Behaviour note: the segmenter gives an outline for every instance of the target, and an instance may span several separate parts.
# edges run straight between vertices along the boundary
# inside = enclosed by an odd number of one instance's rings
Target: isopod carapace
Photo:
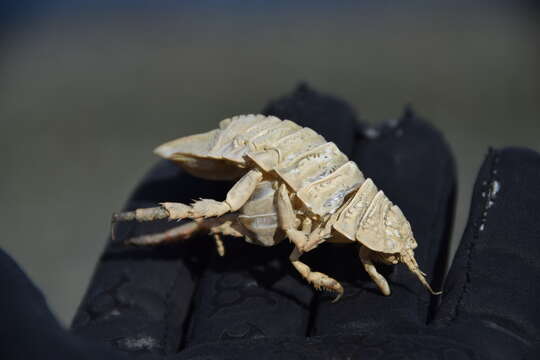
[[[336,300],[342,296],[343,288],[339,282],[326,274],[314,271],[299,259],[302,254],[314,249],[323,242],[358,244],[358,256],[368,274],[384,295],[390,295],[390,288],[386,280],[377,270],[374,263],[396,264],[400,262],[406,265],[429,291],[435,294],[426,280],[414,257],[414,250],[417,246],[411,227],[399,207],[393,204],[371,179],[366,179],[355,163],[339,150],[337,146],[313,130],[290,121],[262,115],[240,115],[221,121],[218,129],[204,133],[180,138],[161,145],[154,151],[159,155],[176,163],[194,176],[216,180],[238,180],[228,192],[224,201],[201,199],[189,204],[166,202],[157,207],[113,214],[113,222],[132,220],[141,221],[190,219],[193,220],[162,233],[145,235],[128,240],[130,244],[149,245],[186,239],[201,230],[213,235],[220,255],[225,251],[221,235],[243,237],[247,242],[264,246],[272,246],[287,238],[295,244],[289,259],[300,275],[316,288],[336,292]]]

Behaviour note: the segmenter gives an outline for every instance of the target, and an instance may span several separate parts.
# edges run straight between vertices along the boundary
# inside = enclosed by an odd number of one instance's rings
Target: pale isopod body
[[[419,268],[413,252],[417,245],[409,223],[403,214],[370,179],[366,179],[355,163],[347,158],[334,143],[328,142],[319,134],[307,127],[302,127],[291,121],[263,115],[241,115],[220,121],[219,128],[205,133],[179,138],[159,146],[155,151],[159,155],[177,163],[192,175],[213,180],[238,180],[228,193],[225,201],[202,199],[190,205],[179,203],[162,203],[159,207],[114,214],[113,221],[131,220],[146,221],[165,218],[195,220],[163,233],[142,236],[128,241],[133,244],[146,245],[189,238],[197,231],[204,230],[213,234],[219,251],[222,256],[224,249],[220,234],[243,237],[250,243],[266,246],[275,245],[287,237],[296,245],[289,259],[303,277],[316,288],[338,292],[336,300],[344,293],[340,283],[326,274],[315,272],[299,260],[302,254],[315,248],[323,242],[358,243],[360,259],[365,269],[384,295],[390,295],[390,286],[374,265],[374,261],[389,264],[404,263],[430,291],[434,293]]]

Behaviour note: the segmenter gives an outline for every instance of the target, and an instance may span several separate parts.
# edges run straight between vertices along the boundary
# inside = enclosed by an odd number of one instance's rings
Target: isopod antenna
[[[441,295],[443,291],[434,291],[426,280],[425,275],[419,268],[418,264],[410,250],[403,254],[402,255],[402,259],[403,263],[407,266],[410,271],[413,272],[420,281],[428,290],[431,294],[436,295]]]

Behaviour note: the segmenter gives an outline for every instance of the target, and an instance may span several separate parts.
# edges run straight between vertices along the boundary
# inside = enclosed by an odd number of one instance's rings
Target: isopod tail
[[[408,268],[411,272],[415,274],[421,283],[427,288],[430,293],[434,295],[438,295],[442,294],[442,291],[434,291],[430,285],[427,281],[425,277],[425,273],[421,271],[417,262],[414,256],[412,249],[408,249],[406,252],[401,254],[401,260]]]
[[[203,158],[208,156],[216,137],[220,133],[219,128],[208,132],[183,137],[167,142],[161,145],[154,150],[156,154],[164,158],[174,160],[175,155],[180,154],[188,154]]]
[[[244,164],[240,164],[229,161],[223,158],[221,153],[212,153],[212,146],[219,140],[220,130],[216,129],[208,132],[184,137],[164,143],[154,150],[156,154],[164,158],[175,162],[192,175],[202,178],[212,180],[233,180],[238,178],[245,173]]]

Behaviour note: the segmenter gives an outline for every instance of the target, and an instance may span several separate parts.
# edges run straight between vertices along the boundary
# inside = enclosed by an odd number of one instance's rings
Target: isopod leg
[[[213,233],[214,240],[216,247],[217,252],[219,256],[223,257],[225,254],[225,249],[223,241],[221,237],[221,234],[217,233],[215,233],[214,235]]]
[[[330,291],[336,292],[338,294],[333,301],[334,302],[338,301],[342,296],[344,291],[342,285],[336,280],[323,273],[319,272],[313,272],[309,266],[299,260],[302,253],[296,246],[289,258],[292,264],[301,275],[307,281],[311,284],[318,290],[324,289]]]
[[[308,238],[307,234],[297,229],[298,224],[299,222],[294,211],[287,188],[285,184],[281,184],[277,196],[277,213],[280,227],[285,231],[288,238],[293,242],[300,252],[303,252],[303,250]],[[307,223],[303,227],[307,228]]]
[[[161,203],[159,207],[141,209],[137,209],[133,211],[118,213],[114,213],[111,221],[113,226],[116,222],[133,220],[141,222],[163,219],[176,220],[187,218],[196,219],[220,216],[229,212],[233,212],[239,209],[248,201],[262,177],[262,173],[258,169],[253,169],[246,173],[227,193],[226,200],[221,202],[211,199],[201,199],[190,205],[179,203],[167,202]],[[114,233],[113,228],[111,230],[114,238]]]
[[[149,234],[136,237],[130,239],[126,241],[127,244],[144,246],[151,245],[155,245],[174,242],[188,239],[191,237],[197,232],[202,229],[200,222],[196,221],[192,221],[173,228],[161,233]]]
[[[228,212],[234,212],[240,209],[249,199],[262,178],[262,173],[257,169],[252,169],[236,182],[228,192],[225,201],[221,202],[209,199],[202,199],[193,203],[189,215],[190,218],[204,218],[216,216],[220,216]]]
[[[243,237],[245,232],[241,226],[237,221],[237,214],[227,214],[218,218],[202,219],[189,222],[161,233],[144,235],[130,239],[126,243],[140,246],[155,245],[185,240],[193,236],[196,232],[205,231],[213,235],[217,250],[220,256],[224,256],[225,249],[220,235],[228,235],[238,237]]]
[[[240,238],[244,237],[248,235],[248,231],[238,222],[238,216],[235,212],[235,214],[229,214],[216,218],[209,219],[205,219],[206,226],[209,231],[209,233],[213,235],[214,240],[218,254],[223,257],[225,254],[225,247],[221,235],[231,236]]]
[[[391,292],[388,283],[384,277],[378,272],[375,266],[372,261],[371,252],[369,249],[362,245],[359,250],[359,257],[366,271],[377,286],[383,294],[388,296]]]

